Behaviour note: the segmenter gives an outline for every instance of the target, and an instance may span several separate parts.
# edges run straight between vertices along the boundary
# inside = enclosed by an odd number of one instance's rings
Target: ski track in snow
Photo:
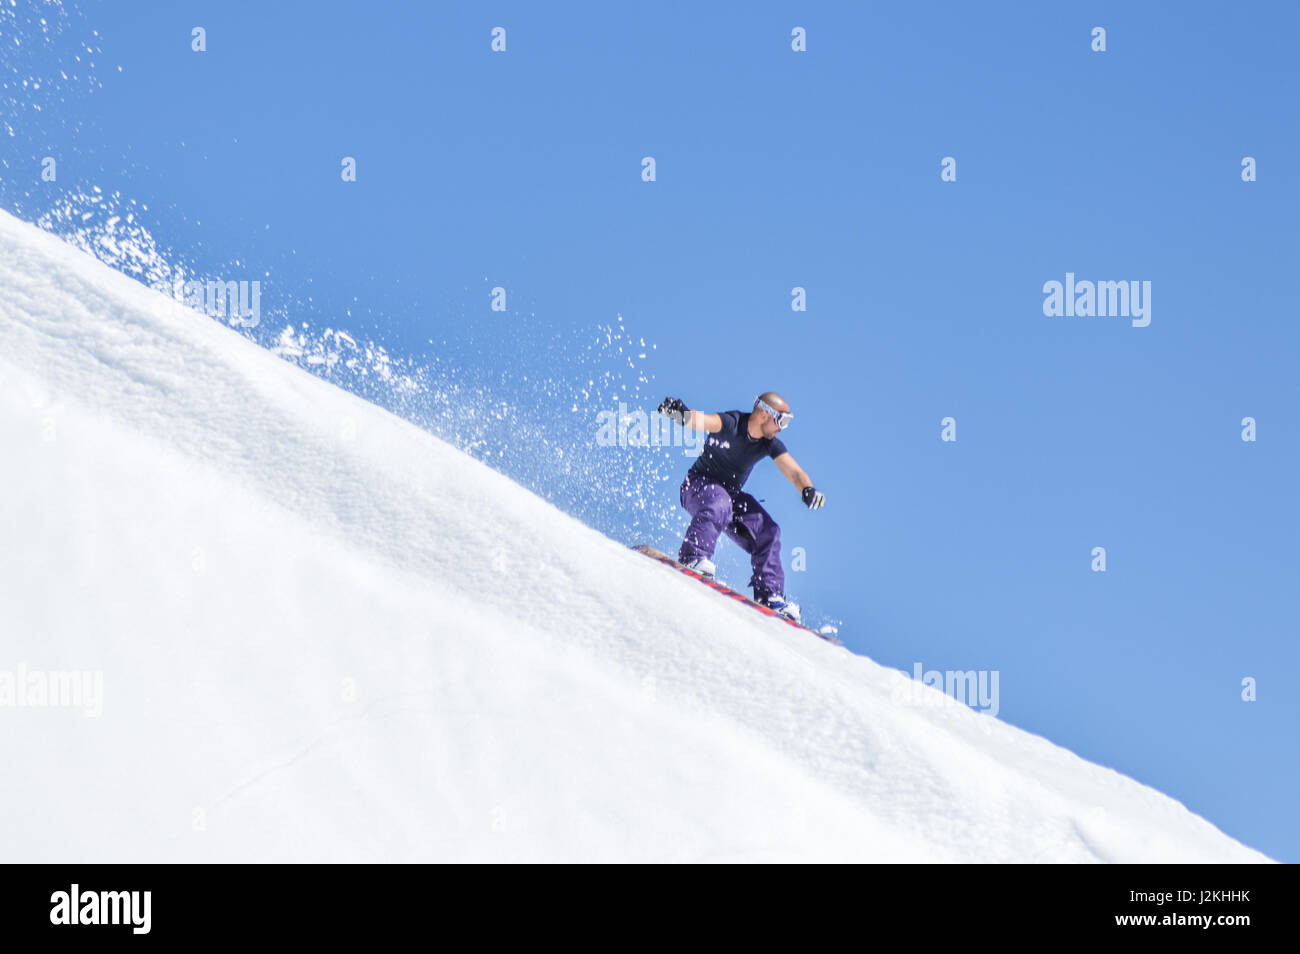
[[[1,783],[0,850],[12,861],[322,860],[1007,861],[1267,861],[1161,793],[1021,730],[955,703],[918,707],[894,701],[903,675],[735,604],[600,535],[452,446],[324,381],[5,213],[0,213],[0,445],[5,446],[0,612],[6,647],[0,666],[104,671],[104,716],[41,709],[4,709],[0,751],[15,771]]]

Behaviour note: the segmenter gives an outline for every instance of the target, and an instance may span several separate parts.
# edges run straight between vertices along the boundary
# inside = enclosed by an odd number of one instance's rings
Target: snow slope
[[[102,671],[102,715],[34,705],[0,707],[0,861],[289,860],[563,860],[1266,861],[1161,793],[962,705],[914,706],[897,700],[898,673],[751,612],[609,540],[438,439],[298,369],[31,226],[0,212],[0,671]]]

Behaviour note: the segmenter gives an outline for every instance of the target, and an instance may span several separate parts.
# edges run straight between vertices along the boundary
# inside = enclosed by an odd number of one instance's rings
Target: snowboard
[[[813,629],[749,598],[720,582],[707,580],[700,574],[686,567],[670,556],[649,545],[642,544],[630,548],[701,582],[720,594],[742,603],[767,616],[772,617],[835,645],[842,645],[841,641],[836,638],[834,627],[826,627],[822,630]]]

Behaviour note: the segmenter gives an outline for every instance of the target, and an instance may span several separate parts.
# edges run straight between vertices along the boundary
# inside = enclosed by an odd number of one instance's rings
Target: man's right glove
[[[825,495],[814,488],[810,486],[803,489],[802,494],[802,499],[806,506],[811,510],[815,510],[821,508],[825,503]]]
[[[682,400],[676,398],[668,397],[657,407],[657,412],[684,426],[689,418],[690,410]]]

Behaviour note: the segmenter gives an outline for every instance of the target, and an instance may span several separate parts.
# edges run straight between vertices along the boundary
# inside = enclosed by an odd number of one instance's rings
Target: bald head
[[[755,401],[754,412],[750,417],[749,426],[750,436],[756,438],[761,437],[772,438],[784,427],[789,425],[791,417],[789,405],[781,395],[772,391],[761,394]]]

